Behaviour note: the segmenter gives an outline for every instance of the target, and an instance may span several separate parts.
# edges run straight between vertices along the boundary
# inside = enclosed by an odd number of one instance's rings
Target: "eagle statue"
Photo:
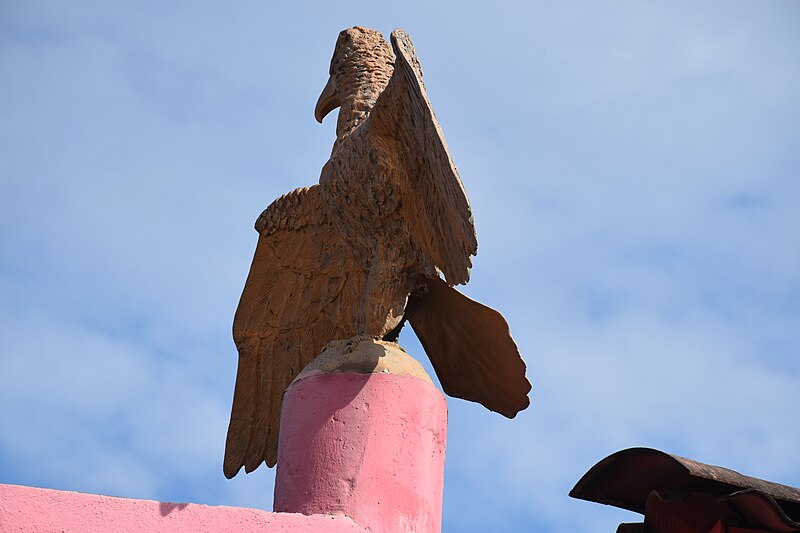
[[[252,263],[234,319],[233,334],[239,356],[232,410],[225,450],[224,473],[230,479],[244,466],[249,473],[264,462],[273,467],[278,459],[278,436],[283,393],[297,375],[330,342],[362,335],[393,342],[407,319],[431,361],[445,393],[475,402],[511,418],[529,405],[526,369],[503,315],[461,294],[452,286],[469,281],[471,258],[478,251],[471,207],[426,94],[420,64],[409,36],[400,28],[391,33],[391,48],[378,31],[357,27],[339,33],[330,67],[330,78],[316,106],[315,117],[320,123],[331,110],[340,107],[332,154],[322,169],[319,184],[293,191],[272,202],[254,224],[259,236]]]

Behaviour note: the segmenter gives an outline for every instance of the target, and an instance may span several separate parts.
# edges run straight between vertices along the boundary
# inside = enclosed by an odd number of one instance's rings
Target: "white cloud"
[[[779,3],[758,5],[726,2],[706,4],[504,4],[473,11],[455,3],[423,6],[358,5],[358,21],[345,4],[318,5],[314,18],[290,5],[229,8],[145,5],[126,11],[99,3],[81,7],[52,4],[4,5],[0,35],[0,203],[0,481],[159,499],[270,508],[274,471],[223,480],[220,467],[236,362],[229,326],[255,244],[254,219],[273,197],[316,180],[332,141],[332,120],[319,127],[311,117],[338,30],[358,22],[387,31],[404,25],[415,39],[432,99],[475,209],[481,247],[467,293],[503,311],[526,358],[534,386],[532,407],[512,422],[461,401],[452,401],[444,524],[455,530],[565,530],[609,530],[632,515],[569,499],[565,494],[585,470],[609,452],[644,444],[797,486],[800,482],[796,414],[800,333],[799,148],[796,133],[800,84],[796,7]],[[418,343],[404,333],[403,343],[421,357]]]

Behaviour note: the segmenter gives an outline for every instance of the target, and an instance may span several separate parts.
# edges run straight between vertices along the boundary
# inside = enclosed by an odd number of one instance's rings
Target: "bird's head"
[[[337,107],[341,107],[337,131],[341,128],[344,133],[351,130],[368,115],[377,98],[387,85],[393,70],[394,57],[391,49],[380,32],[362,27],[355,27],[340,32],[331,61],[328,82],[319,98],[315,110],[315,118],[320,123],[327,114]]]

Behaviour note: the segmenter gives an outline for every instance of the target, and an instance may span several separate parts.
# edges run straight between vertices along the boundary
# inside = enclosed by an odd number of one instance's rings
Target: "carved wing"
[[[489,409],[511,418],[530,404],[528,393],[532,388],[525,374],[526,367],[510,334],[508,324],[499,312],[469,298],[439,279],[427,279],[427,290],[411,296],[407,310],[408,319],[432,363],[443,389],[448,395],[480,403]]]
[[[460,284],[468,282],[472,256],[477,253],[477,242],[469,202],[426,94],[419,63],[410,39],[402,29],[392,32],[391,41],[396,56],[393,74],[386,88],[378,98],[369,118],[375,133],[392,146],[390,151],[398,160],[396,165],[403,201],[403,214],[416,244],[444,275],[448,285]]]
[[[350,335],[341,328],[353,323],[352,310],[357,308],[354,290],[363,285],[362,272],[354,262],[351,251],[329,224],[322,208],[318,186],[295,191],[276,200],[262,215],[255,226],[260,234],[252,264],[234,319],[233,334],[239,354],[239,361],[231,417],[225,449],[224,470],[226,477],[231,478],[243,467],[250,473],[264,461],[270,466],[276,465],[281,404],[284,391],[301,370],[332,340]]]

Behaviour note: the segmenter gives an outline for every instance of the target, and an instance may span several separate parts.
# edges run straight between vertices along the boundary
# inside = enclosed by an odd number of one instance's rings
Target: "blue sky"
[[[333,142],[335,119],[318,126],[312,114],[339,30],[358,24],[385,32],[404,26],[416,44],[431,99],[473,205],[480,246],[467,294],[504,312],[530,370],[532,406],[511,422],[461,400],[451,400],[444,515],[445,531],[609,531],[636,515],[567,498],[567,491],[592,464],[613,451],[632,446],[649,446],[800,487],[800,47],[800,5],[796,2],[497,2],[495,6],[460,3],[378,3],[28,2],[0,3],[0,431],[0,481],[141,498],[271,508],[274,471],[265,469],[228,481],[220,468],[237,360],[229,329],[255,245],[254,219],[272,199],[296,187],[315,183]],[[423,352],[409,329],[400,342],[428,365]]]

